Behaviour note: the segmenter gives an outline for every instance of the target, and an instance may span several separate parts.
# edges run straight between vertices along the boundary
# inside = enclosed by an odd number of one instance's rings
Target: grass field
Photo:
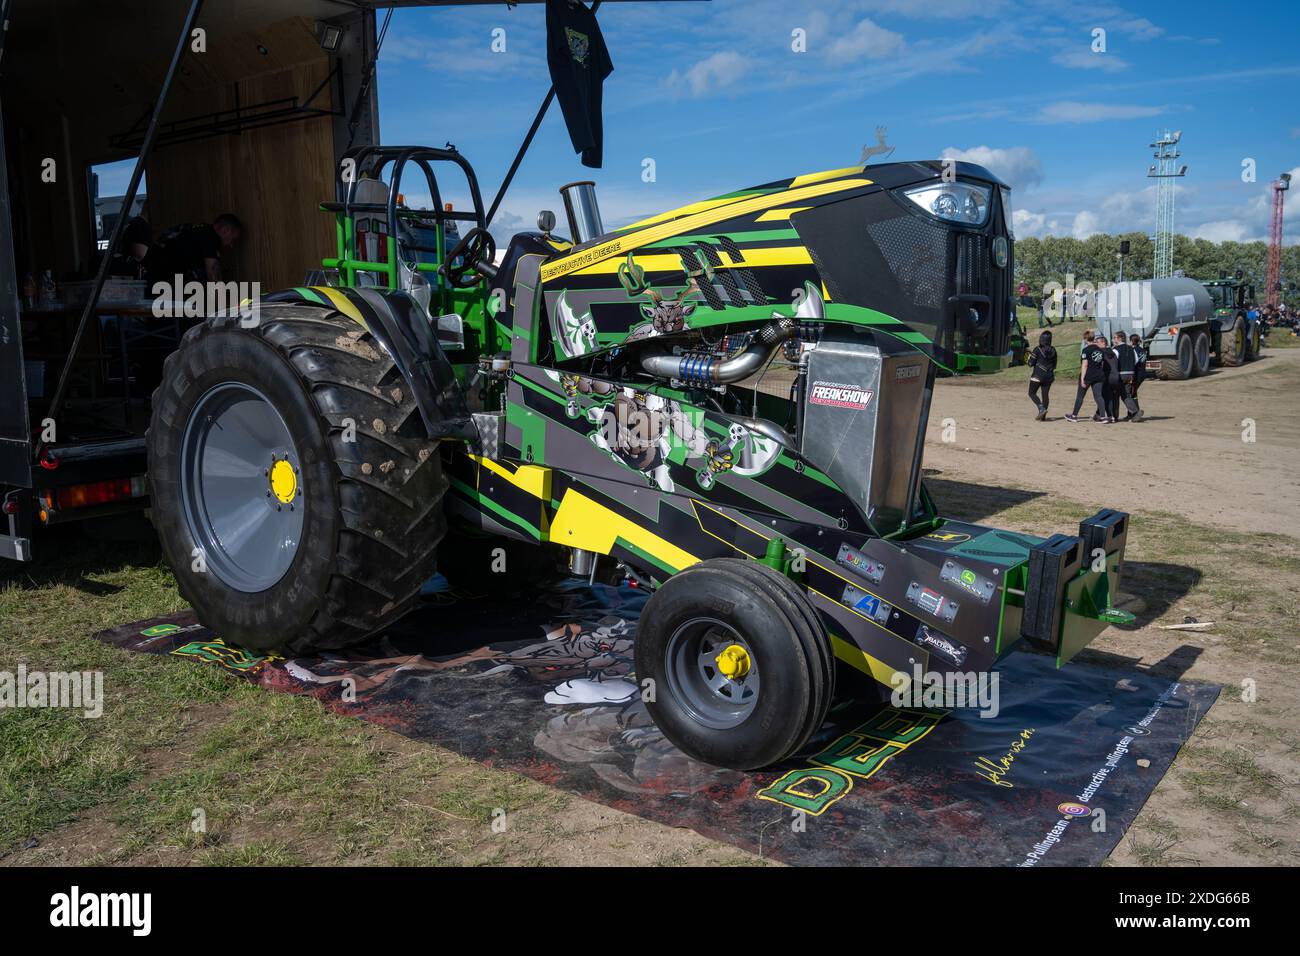
[[[126,544],[70,528],[39,542],[42,559],[35,566],[0,565],[0,632],[4,637],[0,669],[98,670],[104,673],[104,716],[87,720],[77,710],[0,710],[0,863],[275,864],[515,864],[611,862],[732,864],[758,861],[738,851],[578,800],[531,781],[329,712],[314,699],[265,692],[214,668],[117,650],[88,638],[94,631],[183,608],[156,544],[147,540]],[[506,812],[507,830],[493,829],[494,813]],[[194,832],[195,811],[202,811],[207,830]]]
[[[9,710],[0,715],[0,863],[393,864],[536,864],[578,862],[745,864],[758,859],[697,836],[595,806],[522,778],[326,711],[315,699],[262,691],[209,666],[116,650],[89,639],[96,630],[181,608],[172,579],[149,540],[122,545],[93,533],[65,530],[40,545],[42,560],[32,567],[0,566],[0,633],[5,634],[3,666],[104,672],[105,716],[93,720],[65,710]],[[1172,514],[1141,515],[1130,543],[1131,589],[1142,594],[1139,624],[1191,613],[1221,622],[1212,638],[1228,661],[1296,687],[1300,679],[1300,639],[1265,624],[1300,617],[1300,548],[1290,537],[1212,533]],[[1140,816],[1127,850],[1137,862],[1184,862],[1194,835],[1220,831],[1242,861],[1278,862],[1295,857],[1296,795],[1273,764],[1273,752],[1300,754],[1300,737],[1283,722],[1271,691],[1258,704],[1217,706],[1170,773],[1181,795],[1162,810]],[[1094,509],[1081,503],[993,488],[954,487],[940,477],[931,484],[951,513],[1039,533],[1070,525]],[[1125,632],[1111,631],[1090,654],[1104,661],[1124,652]],[[493,830],[494,811],[509,816],[506,834]],[[1188,542],[1213,540],[1214,548],[1190,551]],[[197,833],[192,824],[201,811],[207,828]],[[1178,652],[1171,652],[1166,667],[1178,667]]]

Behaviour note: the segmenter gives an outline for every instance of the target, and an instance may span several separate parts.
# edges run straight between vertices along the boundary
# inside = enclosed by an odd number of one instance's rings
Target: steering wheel
[[[477,264],[485,262],[491,264],[496,252],[495,242],[490,232],[483,227],[473,227],[447,255],[439,271],[454,287],[463,289],[473,287],[481,281],[482,277],[476,270]]]

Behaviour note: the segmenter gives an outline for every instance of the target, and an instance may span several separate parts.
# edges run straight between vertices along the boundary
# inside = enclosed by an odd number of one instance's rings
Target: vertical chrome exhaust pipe
[[[580,181],[563,186],[559,190],[562,196],[573,243],[577,245],[605,234],[595,193],[595,183],[591,181]]]

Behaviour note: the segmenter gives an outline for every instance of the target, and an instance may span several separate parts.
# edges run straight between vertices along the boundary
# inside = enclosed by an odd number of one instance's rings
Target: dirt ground
[[[931,413],[925,460],[926,467],[955,472],[972,481],[1019,485],[1077,501],[1126,510],[1160,510],[1181,513],[1193,521],[1235,531],[1273,532],[1300,535],[1300,348],[1268,351],[1262,360],[1238,368],[1214,370],[1210,376],[1181,382],[1148,381],[1138,390],[1146,421],[1108,425],[1064,420],[1075,400],[1075,381],[1058,379],[1052,390],[1048,420],[1036,423],[1024,369],[1008,370],[994,383],[974,377],[939,381]],[[1254,420],[1254,442],[1242,440]],[[1088,415],[1096,407],[1089,396],[1083,408]]]
[[[1066,381],[1052,396],[1049,420],[1036,423],[1023,367],[988,378],[941,380],[936,389],[925,458],[927,481],[942,512],[1030,533],[1073,532],[1067,501],[1087,506],[1079,515],[1108,506],[1132,513],[1120,606],[1138,615],[1134,626],[1108,629],[1078,659],[1221,684],[1224,689],[1107,863],[1111,865],[1300,865],[1300,693],[1300,629],[1296,596],[1300,586],[1300,437],[1300,348],[1270,350],[1252,365],[1185,382],[1147,382],[1139,392],[1148,421],[1107,425],[1063,420],[1074,401],[1074,382]],[[1188,618],[1215,623],[1203,632],[1166,629]],[[1254,422],[1254,442],[1242,440],[1250,419]]]

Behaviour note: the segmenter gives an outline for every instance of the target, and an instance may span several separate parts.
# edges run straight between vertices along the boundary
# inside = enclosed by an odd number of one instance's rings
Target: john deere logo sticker
[[[929,534],[925,535],[925,539],[954,544],[969,541],[971,536],[968,533],[936,531]]]
[[[859,410],[867,408],[874,394],[871,390],[840,383],[816,381],[812,385],[808,399],[814,404]]]
[[[1086,816],[1091,812],[1089,807],[1083,804],[1071,802],[1066,802],[1058,805],[1058,811],[1067,816],[1077,817]]]

